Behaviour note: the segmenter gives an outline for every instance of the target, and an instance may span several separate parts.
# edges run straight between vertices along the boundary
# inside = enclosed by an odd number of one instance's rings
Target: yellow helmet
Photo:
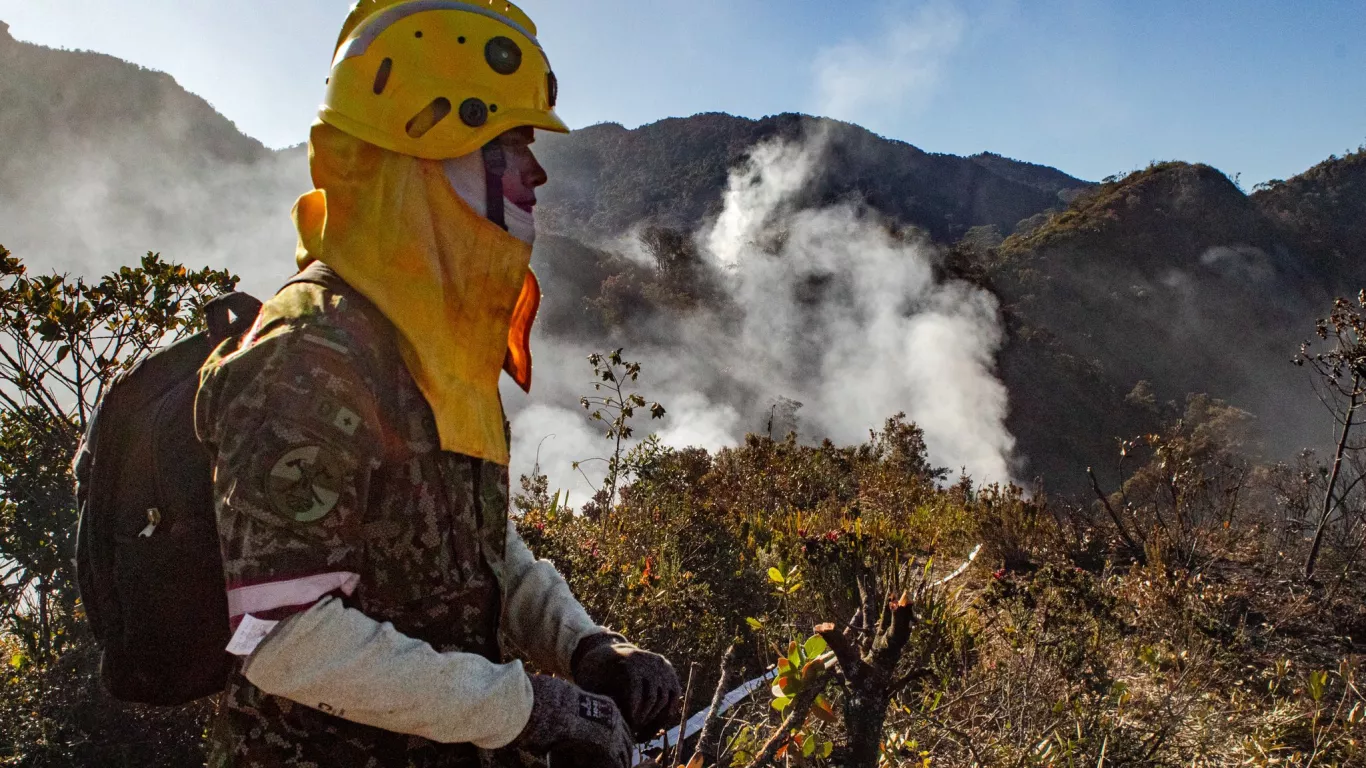
[[[359,0],[348,17],[337,46],[319,119],[359,139],[398,153],[436,161],[474,153],[506,130],[526,126],[567,133],[567,127],[554,111],[558,85],[528,16],[507,0]]]

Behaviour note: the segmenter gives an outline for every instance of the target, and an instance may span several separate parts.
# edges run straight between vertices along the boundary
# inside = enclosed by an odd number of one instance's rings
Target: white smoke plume
[[[818,134],[804,141],[777,141],[755,147],[747,163],[732,172],[719,217],[696,236],[703,252],[722,276],[726,293],[740,312],[739,319],[689,315],[666,347],[628,350],[627,357],[644,361],[643,392],[662,401],[672,412],[660,432],[663,443],[715,449],[739,443],[747,431],[763,431],[770,404],[781,397],[800,402],[801,438],[861,442],[888,417],[903,411],[924,430],[931,461],[984,482],[1009,481],[1014,440],[1006,428],[1007,391],[994,372],[994,358],[1005,339],[995,297],[975,286],[939,276],[937,249],[919,237],[901,234],[868,207],[853,201],[824,207],[803,207],[799,201],[823,164],[826,141]],[[514,454],[514,475],[530,470],[541,437],[554,433],[541,447],[540,466],[555,487],[571,489],[580,501],[591,495],[587,481],[562,459],[601,455],[610,447],[577,413],[536,406],[522,410],[512,425],[520,443]],[[587,349],[561,339],[542,339],[536,364],[552,380],[536,399],[572,406],[574,399],[561,383],[578,381],[588,387]]]

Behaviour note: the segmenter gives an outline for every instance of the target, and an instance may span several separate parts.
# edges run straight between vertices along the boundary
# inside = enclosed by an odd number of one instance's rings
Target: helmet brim
[[[512,110],[507,113],[506,118],[509,130],[514,127],[528,126],[538,129],[559,133],[569,133],[570,129],[554,110],[542,112],[531,110]],[[499,119],[500,124],[505,121]]]

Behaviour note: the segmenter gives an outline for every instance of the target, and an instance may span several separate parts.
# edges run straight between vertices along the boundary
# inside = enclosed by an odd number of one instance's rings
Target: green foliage
[[[826,641],[819,635],[813,635],[801,643],[795,640],[790,642],[784,654],[780,654],[777,659],[777,675],[771,687],[772,698],[771,707],[778,712],[783,712],[802,691],[815,687],[825,688],[827,667],[821,657],[829,649]],[[817,706],[821,707],[822,698],[817,697]],[[830,710],[828,703],[822,709]]]
[[[848,764],[853,732],[845,716],[861,705],[845,677],[818,672],[812,661],[828,655],[823,635],[809,635],[812,624],[854,615],[864,597],[899,594],[915,615],[882,735],[881,765],[971,764],[1002,765],[1256,763],[1255,755],[1343,764],[1360,758],[1366,702],[1347,682],[1360,673],[1349,658],[1337,674],[1318,663],[1268,656],[1264,648],[1288,648],[1283,633],[1313,636],[1311,660],[1333,644],[1329,637],[1362,625],[1359,583],[1332,597],[1339,618],[1311,618],[1297,596],[1260,575],[1263,539],[1279,536],[1269,478],[1242,457],[1246,415],[1209,397],[1162,416],[1165,426],[1125,446],[1131,479],[1113,497],[1129,527],[1148,541],[1148,565],[1135,565],[1098,509],[1058,505],[1014,487],[979,487],[931,467],[919,429],[898,416],[856,447],[751,437],[741,446],[716,453],[655,447],[621,490],[621,501],[596,522],[534,508],[518,524],[535,551],[556,561],[595,616],[675,659],[702,662],[694,688],[714,686],[708,667],[736,637],[742,638],[743,679],[761,674],[776,659],[777,678],[766,694],[740,709],[723,742],[733,765],[744,765],[775,745],[784,759],[816,765]],[[941,596],[914,588],[924,567],[940,578],[977,542],[985,556]],[[785,737],[779,725],[811,686],[820,686],[818,701]],[[858,582],[871,575],[878,586],[869,593]]]
[[[71,424],[48,424],[49,414],[35,407],[24,413],[0,411],[0,598],[0,632],[15,637],[26,659],[41,665],[63,652],[78,630],[78,601],[70,560],[74,553],[75,503],[69,467],[75,446]]]
[[[134,707],[111,699],[101,688],[98,671],[99,654],[89,637],[80,637],[54,661],[44,666],[0,665],[0,765],[39,768],[103,766],[114,768],[180,768],[204,764],[203,736],[214,707],[211,699],[181,708]],[[8,661],[14,658],[12,646],[0,637],[0,655]]]
[[[84,430],[85,421],[106,384],[119,373],[128,370],[162,344],[179,338],[202,326],[202,306],[214,296],[231,290],[239,279],[227,272],[209,269],[191,271],[149,252],[138,267],[123,267],[94,283],[60,274],[32,276],[19,258],[0,246],[0,402],[8,411],[23,414],[37,407],[63,430]]]
[[[0,652],[7,664],[0,678],[0,730],[7,738],[0,746],[0,758],[24,765],[178,765],[198,754],[199,727],[186,732],[187,717],[202,719],[204,712],[154,714],[127,710],[105,699],[98,690],[97,655],[84,629],[72,563],[77,512],[71,473],[71,458],[105,386],[162,345],[200,329],[204,302],[236,285],[236,278],[226,272],[206,269],[194,272],[149,253],[137,267],[124,267],[93,283],[63,275],[31,275],[19,259],[0,247]]]
[[[716,452],[669,448],[648,437],[630,450],[618,448],[616,500],[589,516],[571,514],[539,471],[522,480],[517,526],[535,552],[556,562],[593,617],[673,659],[680,668],[698,662],[694,691],[716,685],[714,663],[736,639],[741,679],[759,676],[777,659],[774,687],[735,710],[720,739],[732,765],[743,765],[776,746],[782,760],[801,765],[849,765],[858,722],[870,703],[832,657],[825,621],[848,627],[869,661],[885,651],[896,615],[907,619],[904,649],[886,675],[885,723],[873,729],[878,765],[1079,765],[1302,764],[1349,765],[1362,759],[1366,733],[1360,662],[1346,654],[1341,638],[1359,637],[1365,622],[1360,564],[1333,548],[1343,579],[1309,601],[1283,567],[1304,518],[1286,511],[1323,488],[1315,467],[1257,467],[1245,455],[1244,414],[1212,398],[1191,398],[1180,411],[1159,404],[1146,388],[1135,389],[1133,407],[1151,410],[1156,428],[1122,445],[1126,481],[1107,498],[1146,556],[1124,549],[1101,502],[1081,507],[1009,486],[980,486],[931,465],[920,428],[897,415],[857,446],[751,436],[740,446]],[[50,632],[48,654],[13,631],[5,641],[0,730],[11,738],[6,756],[20,764],[177,764],[194,760],[205,711],[155,713],[113,705],[95,692],[94,659],[86,637]],[[38,412],[7,411],[0,423],[6,526],[50,547],[29,546],[31,569],[60,568],[62,509],[69,509],[68,444],[35,445],[36,435],[75,432],[42,427]],[[643,372],[618,352],[595,360],[599,420],[617,447],[633,436],[629,419],[650,403],[634,391]],[[52,622],[78,616],[67,574],[50,582]],[[945,588],[930,588],[980,543],[983,556]]]

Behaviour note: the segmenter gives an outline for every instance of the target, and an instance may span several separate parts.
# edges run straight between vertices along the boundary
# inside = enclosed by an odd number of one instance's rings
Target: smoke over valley
[[[824,132],[794,141],[774,140],[759,145],[729,177],[720,215],[676,245],[693,259],[694,279],[717,287],[709,307],[654,316],[643,333],[627,324],[601,346],[644,337],[645,345],[628,345],[629,356],[645,361],[642,388],[672,411],[659,436],[666,445],[715,449],[737,444],[747,432],[797,431],[804,439],[859,443],[886,418],[903,411],[924,429],[932,460],[987,482],[1007,482],[1014,440],[1005,427],[1008,393],[992,371],[1004,334],[995,298],[981,288],[942,276],[942,251],[917,232],[899,231],[877,212],[858,202],[804,208],[799,201],[827,157]],[[592,342],[559,335],[551,324],[539,338],[538,377],[548,370],[529,406],[514,417],[514,434],[519,438],[514,469],[530,467],[538,457],[553,486],[588,493],[583,478],[570,473],[574,459],[602,454],[602,436],[583,422],[580,409],[563,407],[588,385],[584,357]],[[647,251],[638,234],[618,240],[625,257],[657,272],[669,269]]]
[[[755,120],[705,113],[628,130],[610,123],[537,140],[537,151],[551,176],[537,211],[540,233],[533,262],[547,294],[534,341],[536,369],[534,394],[503,388],[514,435],[514,477],[537,466],[578,505],[590,496],[609,444],[578,403],[593,384],[587,354],[619,348],[644,365],[639,390],[669,410],[659,423],[637,416],[637,436],[655,431],[666,445],[718,449],[739,444],[748,432],[854,444],[902,411],[923,429],[932,463],[983,482],[1044,480],[1051,489],[1081,490],[1085,467],[1112,463],[1116,437],[1141,434],[1194,391],[1224,398],[1257,418],[1266,455],[1287,456],[1320,442],[1329,429],[1300,372],[1287,364],[1334,294],[1351,293],[1366,274],[1348,255],[1361,244],[1361,154],[1340,158],[1249,195],[1209,166],[1170,162],[1097,185],[1042,166],[985,153],[968,157],[929,153],[849,124],[791,114]],[[257,296],[269,296],[293,271],[294,236],[289,207],[310,186],[304,147],[272,152],[166,76],[99,54],[51,50],[14,41],[0,28],[0,97],[19,106],[0,113],[0,241],[35,271],[57,270],[94,277],[154,251],[189,266],[229,267]]]

